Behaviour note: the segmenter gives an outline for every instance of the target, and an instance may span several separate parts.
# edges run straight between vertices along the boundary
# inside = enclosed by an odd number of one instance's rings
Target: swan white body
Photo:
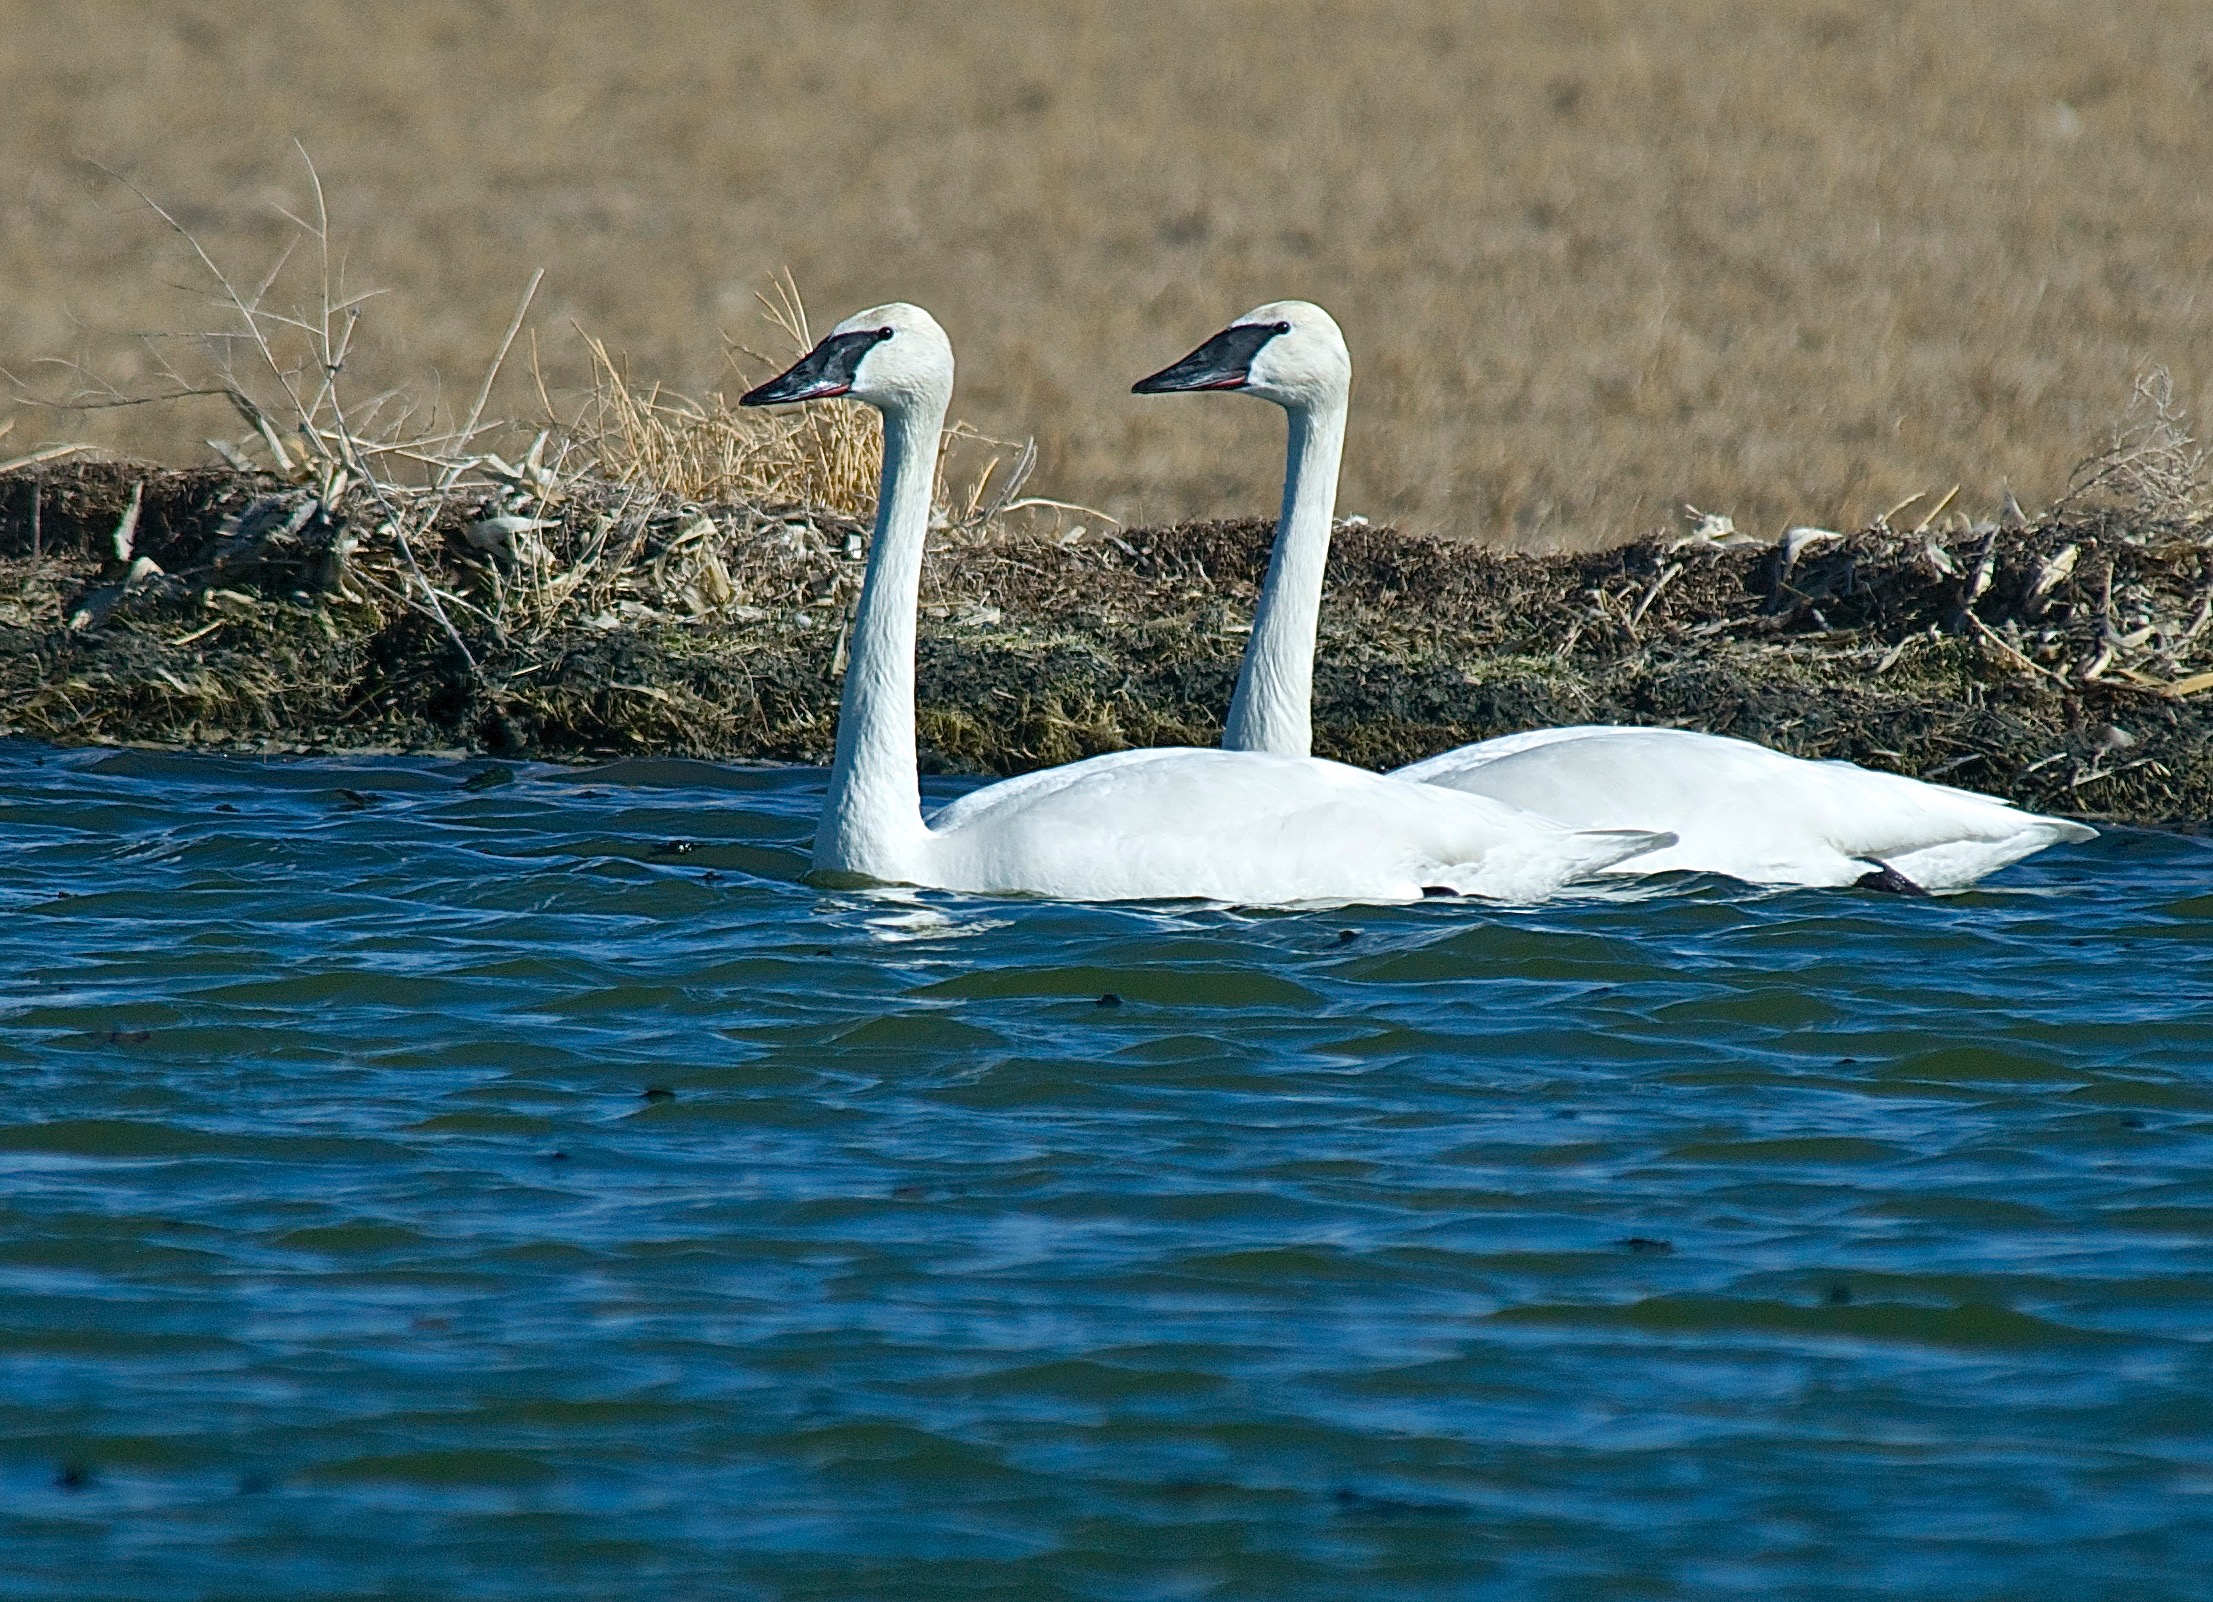
[[[1582,726],[1519,733],[1459,748],[1394,771],[1390,777],[1490,797],[1579,828],[1649,828],[1674,834],[1676,844],[1623,860],[1612,873],[1710,872],[1765,885],[1842,886],[1888,869],[1892,888],[1958,889],[2050,845],[2092,839],[2096,831],[2071,821],[2028,814],[1996,798],[1831,761],[1808,761],[1734,738],[1665,728]],[[1276,538],[1224,735],[1225,749],[1304,755],[1309,752],[1312,661],[1351,381],[1350,355],[1332,318],[1310,303],[1288,301],[1259,306],[1173,367],[1140,382],[1140,392],[1239,388],[1283,407],[1290,419],[1284,497]]]
[[[2048,846],[2094,838],[2095,831],[2079,823],[2029,814],[1995,798],[1835,761],[1807,761],[1744,740],[1670,728],[1577,726],[1514,734],[1452,750],[1395,771],[1394,776],[1508,800],[1574,826],[1609,827],[1619,815],[1664,821],[1678,836],[1678,844],[1636,859],[1632,872],[1712,872],[1766,885],[1845,886],[1887,866],[1919,889],[1963,888]]]
[[[1029,894],[1075,900],[1195,898],[1251,905],[1409,901],[1437,891],[1530,900],[1670,839],[1646,830],[1573,831],[1486,797],[1411,785],[1305,755],[1187,749],[1118,752],[983,787],[924,819],[920,809],[913,714],[916,605],[938,443],[952,388],[953,356],[941,328],[920,308],[895,303],[845,320],[793,369],[744,397],[758,406],[846,393],[879,409],[885,421],[884,467],[873,544],[855,619],[829,788],[812,858],[821,875],[994,894]]]

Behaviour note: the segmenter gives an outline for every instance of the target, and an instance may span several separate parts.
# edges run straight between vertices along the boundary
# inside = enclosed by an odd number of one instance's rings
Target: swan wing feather
[[[1331,761],[1248,752],[1167,748],[1109,754],[985,787],[943,808],[930,819],[932,880],[943,887],[988,893],[1029,893],[1084,900],[1199,899],[1250,905],[1411,901],[1435,889],[1508,900],[1532,900],[1668,841],[1638,829],[1571,830],[1489,797],[1397,782]]]
[[[1674,832],[1677,845],[1637,857],[1624,872],[1710,871],[1764,884],[1841,885],[1853,883],[1876,862],[1889,864],[1926,889],[1957,889],[2049,845],[2093,839],[2096,831],[2068,820],[2029,814],[2001,799],[1840,762],[1799,759],[1744,740],[1679,729],[1585,726],[1537,731],[1463,747],[1398,770],[1392,776],[1489,796],[1582,828],[1636,826]]]

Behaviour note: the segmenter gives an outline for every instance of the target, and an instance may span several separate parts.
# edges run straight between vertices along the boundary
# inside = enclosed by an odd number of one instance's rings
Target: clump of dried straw
[[[844,400],[777,411],[739,409],[718,393],[703,400],[635,385],[601,340],[580,332],[593,358],[594,386],[585,404],[565,426],[569,437],[587,444],[595,472],[613,482],[643,485],[684,501],[800,507],[860,517],[872,505],[880,461],[880,434],[860,404]],[[760,299],[771,321],[799,351],[813,344],[803,300],[788,275]]]

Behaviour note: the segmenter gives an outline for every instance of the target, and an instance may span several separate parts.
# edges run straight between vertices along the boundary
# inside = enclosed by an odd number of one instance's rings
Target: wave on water
[[[1455,904],[1270,914],[817,891],[802,879],[821,773],[653,760],[568,768],[409,758],[256,760],[7,745],[0,763],[0,1589],[32,1596],[1554,1596],[1751,1593],[1899,1598],[2059,1594],[2193,1597],[2213,1567],[2213,1188],[2213,852],[2203,840],[2127,829],[2037,857],[1975,893],[1930,901],[1681,882],[1606,889],[1526,910]]]

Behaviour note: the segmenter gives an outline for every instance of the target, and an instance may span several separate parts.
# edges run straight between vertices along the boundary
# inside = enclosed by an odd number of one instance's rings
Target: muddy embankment
[[[237,750],[440,749],[559,759],[644,751],[820,763],[828,754],[864,529],[773,509],[681,506],[613,485],[582,486],[534,527],[487,551],[470,540],[471,511],[444,511],[413,531],[360,491],[325,507],[311,490],[240,474],[88,463],[0,476],[0,732],[60,742],[124,742]],[[1314,699],[1319,752],[1376,767],[1509,730],[1573,722],[1676,723],[2004,795],[2039,810],[2194,827],[2213,817],[2213,528],[2099,513],[1937,535],[1876,528],[1799,548],[1635,545],[1599,554],[1537,558],[1363,527],[1341,529],[1331,559]],[[1230,693],[1270,529],[1251,520],[1057,537],[949,530],[926,572],[920,651],[920,733],[926,769],[1006,773],[1133,744],[1213,743]],[[136,497],[127,557],[114,537]]]

